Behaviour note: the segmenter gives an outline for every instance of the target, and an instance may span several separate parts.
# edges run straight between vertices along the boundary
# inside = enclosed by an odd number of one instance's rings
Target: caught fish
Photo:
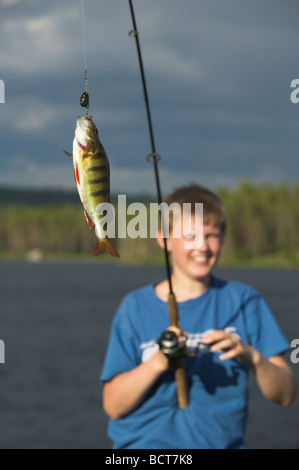
[[[99,204],[106,203],[110,203],[110,174],[108,157],[99,139],[98,131],[93,121],[91,116],[78,116],[76,124],[75,137],[73,143],[73,154],[66,152],[64,153],[73,158],[73,163],[75,180],[79,195],[84,208],[84,212],[87,223],[90,229],[94,224],[97,237],[97,245],[92,256],[96,256],[103,253],[107,253],[115,257],[119,257],[119,254],[109,239],[104,229],[104,225],[100,220],[105,216],[98,214],[96,210]]]

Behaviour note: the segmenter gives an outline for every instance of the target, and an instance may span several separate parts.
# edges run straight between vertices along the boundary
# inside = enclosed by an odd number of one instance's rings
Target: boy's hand
[[[242,362],[251,365],[258,359],[259,352],[249,345],[244,343],[240,340],[239,336],[233,333],[222,330],[215,330],[208,334],[202,339],[202,343],[210,345],[210,351],[214,352],[222,350],[226,351],[218,357],[221,360],[225,360],[235,358],[239,359]]]
[[[182,338],[188,336],[186,332],[178,327],[174,326],[170,326],[170,327],[166,329],[175,332],[178,338],[179,342],[180,342],[184,339]]]
[[[185,353],[187,334],[175,326],[170,326],[167,330],[163,331],[162,336],[157,340],[160,350],[152,357],[159,361],[161,367],[165,367],[165,358],[167,362],[167,368],[174,369],[176,368],[177,361],[180,357],[184,357]],[[163,355],[163,363],[162,360],[161,355]],[[170,336],[170,332],[172,333]]]
[[[181,357],[185,356],[186,346],[187,334],[175,326],[170,326],[167,330],[163,331],[161,337],[157,340],[160,350],[163,354],[169,361],[169,368],[175,368],[176,360]]]

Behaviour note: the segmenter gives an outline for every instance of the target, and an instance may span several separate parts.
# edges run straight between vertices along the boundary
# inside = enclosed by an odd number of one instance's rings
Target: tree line
[[[256,185],[244,180],[234,189],[219,187],[215,192],[220,196],[226,209],[228,222],[223,254],[224,263],[248,263],[252,262],[297,265],[299,264],[299,184],[273,186],[266,184]],[[82,206],[78,199],[50,203],[45,200],[43,204],[36,204],[36,198],[34,204],[10,201],[0,205],[0,252],[1,256],[23,257],[31,250],[38,248],[46,256],[82,256],[91,257],[96,243],[94,229],[89,230],[85,221]],[[155,240],[150,238],[132,238],[127,237],[114,240],[123,262],[139,263],[163,262],[163,255]],[[117,221],[117,208],[115,204],[116,219]],[[107,255],[104,260],[110,260]]]

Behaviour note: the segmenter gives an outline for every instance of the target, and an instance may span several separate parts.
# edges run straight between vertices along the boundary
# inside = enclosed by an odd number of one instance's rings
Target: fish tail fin
[[[101,254],[106,253],[107,253],[114,257],[120,258],[120,256],[116,249],[111,242],[107,236],[106,238],[100,239],[98,238],[97,246],[96,247],[93,254],[94,257]]]

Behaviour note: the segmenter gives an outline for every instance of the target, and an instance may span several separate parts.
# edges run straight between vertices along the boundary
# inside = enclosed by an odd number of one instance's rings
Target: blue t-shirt
[[[140,405],[134,410],[117,420],[110,419],[108,430],[110,438],[114,441],[114,448],[137,449],[202,449],[245,448],[244,437],[247,418],[247,384],[249,367],[236,359],[223,361],[219,360],[220,353],[214,353],[205,348],[200,348],[197,357],[185,358],[186,375],[189,393],[189,406],[185,409],[177,408],[176,387],[173,370],[166,371],[150,389]],[[212,276],[212,284],[202,296],[178,304],[180,323],[180,328],[188,333],[187,345],[190,350],[194,349],[205,333],[215,329],[226,329],[239,335],[242,341],[251,345],[267,357],[285,352],[289,347],[265,301],[254,289],[241,283],[221,280]],[[151,356],[158,348],[156,341],[169,326],[168,304],[157,297],[154,291],[154,285],[149,285],[127,295],[122,302],[114,319],[105,361],[101,376],[101,381],[108,381],[120,373],[131,370]]]

